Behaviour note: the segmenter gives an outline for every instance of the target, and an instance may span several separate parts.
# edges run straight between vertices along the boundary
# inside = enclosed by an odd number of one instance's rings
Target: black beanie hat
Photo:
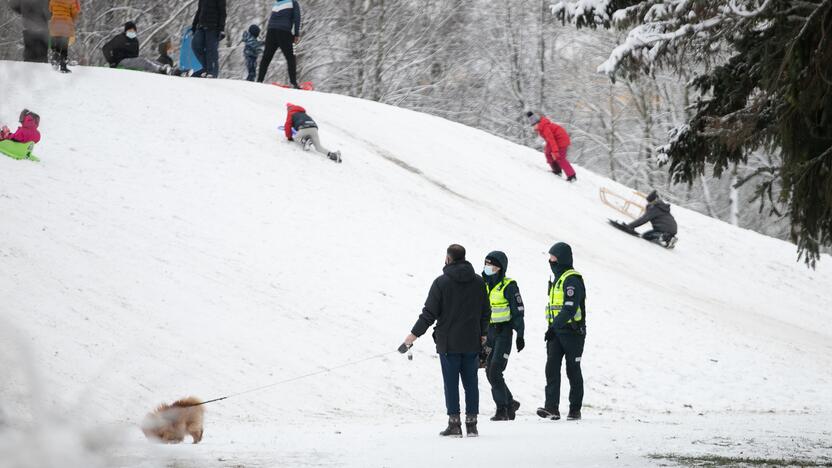
[[[256,38],[259,37],[261,30],[259,26],[255,24],[251,24],[248,30],[250,34]]]
[[[490,261],[493,265],[499,267],[504,273],[507,268],[508,260],[506,254],[500,251],[492,251],[484,258],[489,261]]]
[[[658,199],[658,195],[656,190],[653,190],[647,195],[646,199],[648,203],[652,203]]]
[[[131,21],[129,21],[124,24],[124,30],[125,32],[132,29],[137,31],[137,28],[135,23]]]
[[[541,119],[540,116],[531,111],[527,111],[525,115],[529,121],[530,125],[533,126],[540,122]]]

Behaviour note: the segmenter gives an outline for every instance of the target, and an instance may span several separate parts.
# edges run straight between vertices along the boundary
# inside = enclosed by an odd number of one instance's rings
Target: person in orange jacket
[[[567,159],[567,154],[568,148],[571,143],[569,136],[565,129],[551,121],[547,118],[529,111],[525,114],[530,123],[538,134],[543,138],[546,143],[544,152],[548,163],[555,174],[560,175],[562,171],[567,176],[567,181],[572,182],[576,180],[576,175],[575,171]]]
[[[49,0],[49,11],[51,15],[49,26],[50,40],[53,53],[53,62],[58,62],[60,67],[60,71],[66,73],[71,72],[67,67],[68,50],[71,37],[75,37],[75,22],[80,12],[80,5],[78,0]]]

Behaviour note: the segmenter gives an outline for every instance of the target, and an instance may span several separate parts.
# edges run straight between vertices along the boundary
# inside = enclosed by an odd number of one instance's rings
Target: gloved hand
[[[516,345],[518,353],[519,352],[523,350],[525,346],[525,341],[523,337],[519,336],[518,336],[516,340]]]
[[[555,330],[553,327],[549,327],[551,328],[548,328],[545,334],[545,340],[546,342],[550,341],[555,338]]]

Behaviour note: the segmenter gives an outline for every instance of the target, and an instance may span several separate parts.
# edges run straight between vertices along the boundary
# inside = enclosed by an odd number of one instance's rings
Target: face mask
[[[492,265],[486,265],[484,269],[484,273],[488,276],[492,276],[497,273],[496,268]]]
[[[556,262],[551,262],[550,260],[550,267],[553,273],[557,274],[558,263]]]
[[[126,36],[131,39],[135,39],[137,37],[137,33],[133,31],[128,31],[127,33],[126,31]]]

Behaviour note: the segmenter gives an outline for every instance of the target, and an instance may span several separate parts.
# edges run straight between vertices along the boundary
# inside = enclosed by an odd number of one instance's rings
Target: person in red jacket
[[[572,182],[576,180],[576,175],[575,171],[567,159],[567,154],[568,148],[571,143],[569,136],[565,129],[546,118],[529,111],[526,115],[530,123],[538,134],[546,143],[544,152],[548,163],[555,174],[560,175],[562,170],[567,177],[567,181]]]
[[[338,163],[342,162],[340,151],[330,151],[322,146],[318,133],[318,128],[316,122],[308,115],[303,107],[290,103],[286,103],[287,115],[284,127],[285,136],[290,141],[297,141],[306,151],[313,146],[319,153],[324,154],[330,159]]]
[[[0,129],[0,141],[5,140],[11,140],[20,143],[27,143],[31,142],[36,143],[40,142],[41,136],[38,130],[40,117],[36,114],[24,108],[19,117],[20,126],[16,132],[12,133],[8,127],[4,125]]]

